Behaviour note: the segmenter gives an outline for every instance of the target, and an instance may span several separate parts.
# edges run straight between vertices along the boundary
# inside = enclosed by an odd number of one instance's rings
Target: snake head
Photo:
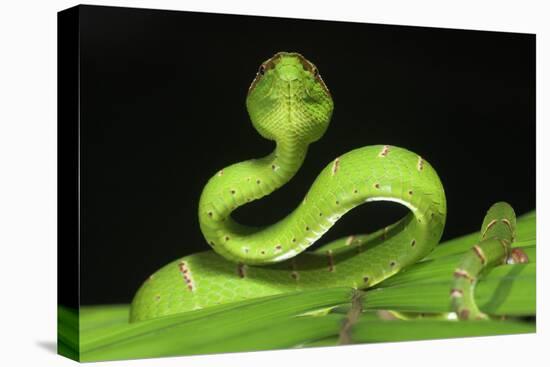
[[[316,66],[298,53],[280,52],[261,64],[256,76],[249,89],[246,102],[248,111],[253,124],[259,133],[265,138],[278,141],[290,140],[311,143],[322,137],[329,124],[333,109],[333,101],[330,93],[320,75]]]

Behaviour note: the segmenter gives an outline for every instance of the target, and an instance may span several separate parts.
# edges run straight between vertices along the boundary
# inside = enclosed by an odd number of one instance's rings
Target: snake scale
[[[240,162],[221,169],[208,181],[200,197],[198,212],[201,231],[212,250],[189,255],[167,264],[148,278],[135,295],[131,306],[130,321],[138,321],[252,298],[308,289],[342,286],[364,289],[373,286],[426,256],[439,242],[444,228],[446,216],[446,200],[443,187],[434,169],[424,158],[405,149],[389,145],[367,146],[353,150],[336,158],[322,170],[298,207],[280,221],[264,227],[252,227],[236,222],[230,215],[236,208],[268,195],[288,182],[300,168],[306,156],[308,146],[321,138],[328,127],[334,106],[331,95],[316,66],[298,53],[280,52],[262,63],[248,91],[246,105],[253,125],[262,137],[276,142],[275,150],[265,157]],[[373,201],[392,201],[404,205],[410,212],[397,222],[370,234],[354,235],[331,242],[313,251],[305,251],[348,211],[364,203]],[[456,301],[455,309],[470,307],[473,301],[462,295],[468,294],[468,285],[460,283],[460,271],[450,297]],[[463,268],[476,272],[469,261]],[[494,230],[503,228],[500,221]]]

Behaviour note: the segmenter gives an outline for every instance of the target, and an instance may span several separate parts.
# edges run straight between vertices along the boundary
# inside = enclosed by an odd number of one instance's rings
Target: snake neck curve
[[[262,158],[243,161],[224,168],[216,173],[207,183],[201,195],[199,203],[199,223],[206,240],[213,250],[223,256],[236,262],[242,262],[245,255],[248,263],[253,262],[254,249],[247,239],[252,234],[260,235],[267,227],[252,227],[241,224],[232,219],[231,213],[241,206],[270,194],[290,181],[304,162],[307,152],[308,145],[290,140],[277,141],[275,150],[270,154]],[[258,255],[262,262],[266,261],[266,254],[260,251]],[[248,257],[252,256],[252,260]]]

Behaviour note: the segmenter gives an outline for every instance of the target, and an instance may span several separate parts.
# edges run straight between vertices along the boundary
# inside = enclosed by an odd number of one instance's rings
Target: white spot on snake
[[[339,166],[340,158],[336,158],[333,164],[332,169],[332,176],[333,176],[337,173]]]
[[[275,248],[275,253],[280,253],[282,251],[282,247],[279,243],[279,245],[276,245]]]
[[[224,169],[220,170],[218,173],[218,176],[223,176],[224,171],[222,170]]]
[[[447,319],[450,320],[457,320],[457,318],[458,318],[456,313],[455,312],[451,312],[447,314]]]
[[[463,294],[462,290],[458,289],[452,289],[450,294],[451,298],[459,298],[463,297]]]
[[[345,244],[349,246],[350,245],[352,244],[355,238],[355,236],[351,235],[353,236],[349,236],[346,240]]]
[[[380,153],[379,152],[379,157],[386,157],[389,151],[389,147],[388,145],[384,145],[382,149]]]

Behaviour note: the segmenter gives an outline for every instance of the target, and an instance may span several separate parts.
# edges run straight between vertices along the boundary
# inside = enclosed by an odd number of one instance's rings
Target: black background
[[[159,267],[178,257],[208,248],[200,232],[196,212],[201,188],[212,174],[231,163],[268,154],[274,145],[254,132],[245,108],[245,95],[260,63],[278,51],[298,51],[317,65],[335,100],[333,120],[324,138],[311,146],[304,166],[288,185],[266,198],[238,210],[234,217],[248,224],[269,224],[283,217],[297,205],[320,170],[334,158],[359,146],[382,144],[400,145],[425,157],[437,169],[446,191],[449,212],[444,239],[477,230],[487,208],[496,200],[510,201],[518,215],[535,208],[535,35],[335,22],[298,20],[120,8],[82,6],[80,10],[81,206],[81,304],[129,302],[142,281]],[[351,211],[322,239],[323,243],[341,236],[372,231],[399,218],[406,211],[392,203],[373,203]]]

